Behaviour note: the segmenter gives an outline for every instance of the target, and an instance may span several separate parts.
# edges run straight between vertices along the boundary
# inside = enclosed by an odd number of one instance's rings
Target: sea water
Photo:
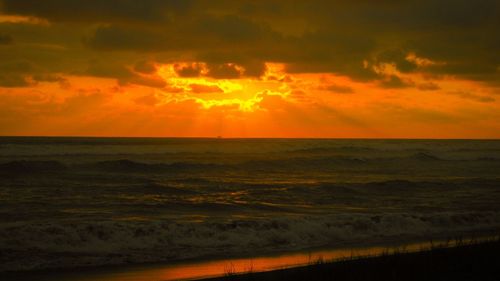
[[[201,257],[255,255],[312,248],[360,244],[375,245],[383,241],[401,241],[412,238],[427,239],[500,229],[500,140],[361,140],[339,139],[273,139],[89,138],[1,137],[0,145],[0,271],[167,261]]]

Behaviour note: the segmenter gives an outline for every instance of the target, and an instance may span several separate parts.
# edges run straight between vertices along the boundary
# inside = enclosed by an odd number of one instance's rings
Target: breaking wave
[[[220,165],[214,164],[188,163],[186,162],[162,163],[145,163],[122,159],[123,160],[103,161],[79,166],[80,168],[100,171],[103,172],[162,172],[169,171],[190,170],[209,169],[216,168]]]
[[[376,239],[400,241],[405,237],[429,237],[434,234],[447,234],[454,235],[458,232],[500,227],[500,212],[475,212],[429,214],[392,213],[386,214],[343,214],[294,218],[286,217],[263,220],[231,220],[224,222],[211,222],[183,223],[163,221],[106,221],[91,223],[63,223],[3,224],[0,228],[0,247],[6,255],[11,255],[0,267],[0,271],[115,264],[166,261],[216,255],[262,254],[283,250],[297,250],[317,246],[332,246],[350,243],[366,243]]]
[[[500,229],[499,193],[500,145],[499,141],[433,140],[361,140],[157,139],[56,138],[0,138],[0,271],[164,261],[218,255],[256,255],[320,247],[345,247],[362,244],[375,247],[379,241],[398,243],[413,239],[424,239]]]
[[[323,169],[354,168],[362,166],[377,167],[382,164],[397,167],[406,164],[433,163],[437,165],[451,165],[455,163],[468,165],[475,163],[500,163],[500,158],[492,157],[477,157],[473,159],[446,159],[428,153],[421,152],[404,156],[378,157],[357,157],[337,155],[332,156],[294,157],[271,159],[256,159],[239,161],[219,162],[215,160],[206,159],[202,162],[188,161],[163,162],[151,161],[146,162],[127,159],[108,160],[75,164],[52,160],[16,160],[0,164],[0,174],[18,174],[68,171],[72,172],[87,171],[117,173],[143,173],[193,171],[230,170],[244,169],[248,170],[277,169],[293,169],[310,170]]]

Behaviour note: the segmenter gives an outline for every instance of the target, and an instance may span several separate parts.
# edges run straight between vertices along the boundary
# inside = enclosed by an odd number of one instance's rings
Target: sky
[[[0,0],[0,135],[83,136],[210,137],[370,138],[500,138],[500,0],[379,0],[268,0],[264,1],[222,0]]]

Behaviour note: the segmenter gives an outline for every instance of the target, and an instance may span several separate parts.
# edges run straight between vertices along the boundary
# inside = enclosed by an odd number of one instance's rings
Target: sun
[[[258,109],[258,104],[262,101],[263,93],[285,97],[289,94],[291,90],[285,77],[282,65],[274,64],[266,64],[266,73],[261,77],[247,77],[243,76],[231,79],[218,79],[209,76],[206,64],[202,63],[175,62],[177,63],[165,64],[158,67],[157,74],[168,84],[163,91],[170,97],[179,100],[185,100],[190,99],[195,101],[207,109],[217,106],[227,106],[236,107],[242,111],[253,111]],[[180,75],[178,71],[184,67],[197,67],[196,75]]]

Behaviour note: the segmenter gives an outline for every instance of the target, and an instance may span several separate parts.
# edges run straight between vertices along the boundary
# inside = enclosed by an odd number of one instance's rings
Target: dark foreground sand
[[[481,238],[474,240],[454,240],[446,242],[428,243],[409,244],[395,248],[391,247],[368,248],[348,251],[344,250],[322,251],[307,254],[301,253],[271,257],[198,261],[182,263],[119,266],[113,267],[58,269],[45,271],[7,272],[0,273],[0,281],[14,280],[19,281],[31,280],[48,281],[144,281],[191,280],[216,276],[225,276],[204,280],[340,280],[485,280],[500,281],[500,237]],[[287,269],[268,271],[286,266]],[[235,272],[248,272],[240,276]]]
[[[455,280],[480,280],[487,281],[500,280],[500,238],[485,242],[469,243],[449,248],[438,247],[428,250],[410,253],[397,253],[365,258],[330,262],[318,261],[311,265],[286,269],[264,272],[250,273],[242,275],[234,275],[227,271],[226,277],[207,279],[203,281],[228,280],[274,280],[339,280],[395,280],[399,281],[406,280]]]

